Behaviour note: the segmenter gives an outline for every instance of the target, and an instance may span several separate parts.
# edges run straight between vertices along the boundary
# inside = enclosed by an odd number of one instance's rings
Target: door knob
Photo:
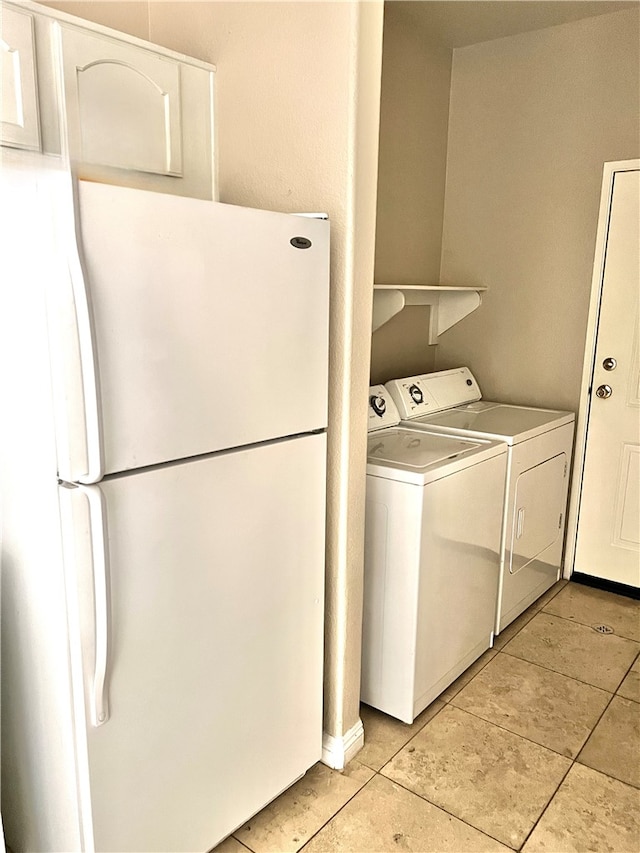
[[[603,360],[603,368],[608,371],[611,371],[615,369],[617,365],[617,360],[612,357],[608,357]]]
[[[596,396],[601,399],[606,399],[612,396],[613,391],[610,385],[604,384],[598,387],[596,391]]]

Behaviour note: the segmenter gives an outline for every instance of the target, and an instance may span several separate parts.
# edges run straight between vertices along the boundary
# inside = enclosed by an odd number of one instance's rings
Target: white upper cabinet
[[[37,89],[35,69],[35,47],[33,14],[12,8],[2,8],[2,27],[0,39],[1,77],[0,91],[1,121],[1,134],[2,144],[32,150],[40,150],[40,134]]]
[[[69,149],[74,159],[87,164],[98,164],[142,171],[160,175],[182,177],[180,64],[144,50],[103,37],[90,35],[74,28],[62,26],[61,30],[65,104]]]
[[[2,144],[67,156],[73,173],[79,178],[205,199],[217,199],[213,122],[214,67],[141,40],[27,1],[19,6],[2,2]]]
[[[215,198],[212,130],[213,84],[212,70],[183,62],[167,55],[59,22],[60,53],[62,60],[63,100],[69,157],[78,176],[134,187],[209,199]]]

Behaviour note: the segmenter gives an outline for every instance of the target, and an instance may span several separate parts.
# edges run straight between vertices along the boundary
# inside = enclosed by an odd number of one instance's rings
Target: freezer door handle
[[[108,688],[109,639],[109,602],[107,522],[104,495],[98,485],[79,487],[87,498],[89,510],[91,545],[91,565],[93,581],[93,595],[95,646],[95,660],[93,681],[90,692],[91,723],[96,727],[104,724],[109,718]]]
[[[89,291],[82,261],[80,221],[80,211],[77,196],[77,186],[74,181],[74,218],[75,228],[68,254],[68,266],[72,287],[76,318],[81,379],[82,383],[84,428],[86,437],[87,467],[86,473],[76,477],[78,482],[88,484],[99,482],[103,475],[102,442],[96,353]]]

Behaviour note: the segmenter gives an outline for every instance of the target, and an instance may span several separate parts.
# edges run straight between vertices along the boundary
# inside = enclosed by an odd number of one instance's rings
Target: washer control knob
[[[603,368],[608,371],[614,370],[617,366],[617,360],[612,357],[608,357],[603,360]]]
[[[375,414],[382,418],[386,410],[386,402],[384,398],[380,395],[374,395],[370,397],[370,404]]]
[[[610,385],[604,384],[599,386],[596,390],[596,396],[601,399],[606,399],[612,396],[613,390]]]

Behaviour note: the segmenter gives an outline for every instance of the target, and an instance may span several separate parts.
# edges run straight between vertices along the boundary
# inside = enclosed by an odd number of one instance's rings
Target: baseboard
[[[577,572],[573,572],[570,579],[573,582],[593,587],[635,599],[640,599],[640,590],[636,587],[605,579]]]
[[[364,729],[362,721],[358,719],[357,723],[341,737],[335,737],[323,731],[322,754],[322,762],[335,770],[343,770],[346,765],[364,745]]]

